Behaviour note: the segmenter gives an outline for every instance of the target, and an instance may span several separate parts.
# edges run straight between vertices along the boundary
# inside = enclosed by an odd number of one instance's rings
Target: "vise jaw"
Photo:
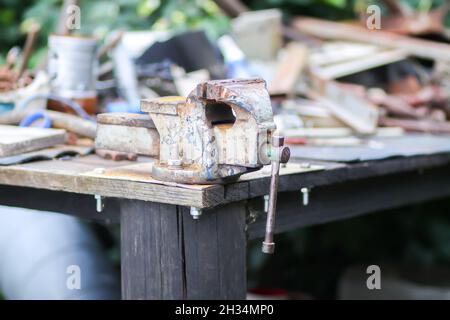
[[[152,169],[152,176],[156,179],[183,183],[200,184],[221,183],[235,179],[244,173],[258,169],[267,164],[271,164],[271,138],[276,127],[274,123],[271,104],[265,81],[261,79],[250,79],[248,80],[220,80],[201,83],[191,92],[187,98],[179,97],[165,97],[141,101],[141,111],[149,113],[160,136],[160,154]]]

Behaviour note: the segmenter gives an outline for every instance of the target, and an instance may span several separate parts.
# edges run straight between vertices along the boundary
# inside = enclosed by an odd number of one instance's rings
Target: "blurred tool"
[[[33,24],[30,30],[27,34],[27,36],[21,59],[16,77],[16,80],[20,79],[27,67],[29,59],[31,55],[40,27],[38,24]]]

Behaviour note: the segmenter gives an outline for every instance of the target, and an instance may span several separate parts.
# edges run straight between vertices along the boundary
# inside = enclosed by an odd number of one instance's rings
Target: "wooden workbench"
[[[0,204],[59,212],[121,224],[122,297],[126,299],[217,299],[235,299],[246,298],[246,244],[248,239],[260,237],[264,234],[265,222],[262,196],[268,194],[270,177],[263,172],[245,177],[230,185],[188,186],[162,183],[152,180],[148,173],[150,159],[141,159],[139,163],[107,161],[92,155],[68,160],[39,161],[28,164],[0,167]],[[450,195],[450,154],[437,154],[349,164],[293,160],[295,170],[286,172],[280,178],[280,191],[276,229],[277,233],[300,227],[347,218],[384,209],[421,202]],[[96,213],[94,194],[105,197],[105,207],[103,213]],[[311,188],[309,205],[303,206],[300,188]],[[192,220],[189,207],[203,208],[203,214],[199,220]],[[296,165],[307,162],[311,166]],[[297,168],[305,168],[304,172],[298,172]]]

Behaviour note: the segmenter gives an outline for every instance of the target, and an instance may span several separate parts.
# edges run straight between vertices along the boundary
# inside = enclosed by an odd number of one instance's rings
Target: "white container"
[[[98,41],[93,38],[77,36],[50,35],[49,40],[49,49],[48,72],[51,79],[51,92],[63,97],[73,99],[83,99],[96,97],[96,86],[98,63],[97,53],[98,49]]]

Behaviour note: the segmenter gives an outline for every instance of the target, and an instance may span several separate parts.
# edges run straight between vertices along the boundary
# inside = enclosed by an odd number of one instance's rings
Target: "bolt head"
[[[202,210],[194,207],[191,207],[190,212],[190,214],[194,220],[198,220],[202,214]]]
[[[290,158],[290,148],[286,146],[282,147],[282,148],[280,152],[280,163],[282,163],[284,164],[288,162]]]
[[[271,242],[272,243],[263,242],[262,248],[262,252],[268,254],[273,254],[274,252],[275,247],[275,243]]]

